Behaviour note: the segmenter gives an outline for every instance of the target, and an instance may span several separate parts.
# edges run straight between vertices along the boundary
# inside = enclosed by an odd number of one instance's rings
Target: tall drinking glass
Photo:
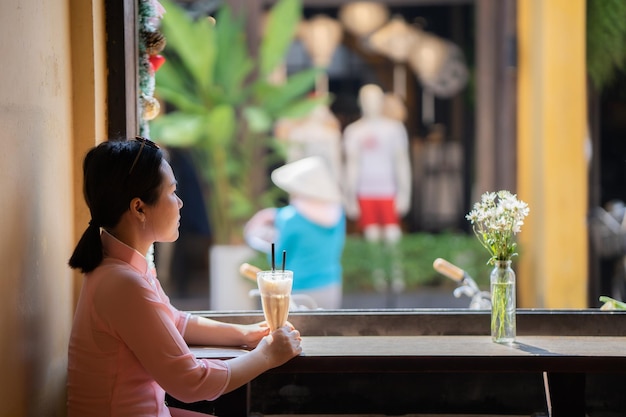
[[[283,326],[288,319],[293,278],[293,271],[287,270],[275,270],[273,271],[259,271],[257,274],[257,280],[258,286],[261,296],[263,312],[271,332]]]

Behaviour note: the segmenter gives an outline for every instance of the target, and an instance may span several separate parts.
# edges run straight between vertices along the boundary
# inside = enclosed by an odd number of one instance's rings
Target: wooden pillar
[[[107,84],[108,88],[107,93],[108,139],[120,139],[134,137],[138,132],[138,65],[138,36],[136,19],[137,13],[135,0],[110,0],[105,2],[106,8],[107,61],[108,77]]]
[[[477,201],[484,192],[505,189],[516,193],[516,130],[515,103],[516,99],[515,16],[515,0],[476,0],[477,29],[476,42],[477,55],[476,66],[477,89],[476,100],[476,143],[475,160],[476,182],[472,201]]]
[[[587,268],[587,229],[586,225],[588,182],[585,143],[587,136],[585,41],[585,0],[523,0],[517,2],[519,51],[518,78],[518,196],[530,205],[530,213],[520,235],[520,255],[518,269],[519,307],[586,308]]]
[[[495,124],[495,169],[496,177],[494,190],[500,190],[504,189],[517,193],[516,174],[516,143],[517,139],[516,128],[516,116],[515,112],[516,104],[517,59],[516,54],[516,0],[497,0],[495,25],[496,29],[495,47],[496,51],[495,92],[495,112],[492,119]]]
[[[476,180],[474,186],[472,201],[478,201],[481,194],[487,191],[494,191],[496,174],[494,161],[496,144],[495,126],[494,119],[497,115],[495,97],[496,59],[494,43],[496,36],[496,0],[476,0],[476,48],[477,52],[476,65],[476,104],[476,132],[475,165]]]

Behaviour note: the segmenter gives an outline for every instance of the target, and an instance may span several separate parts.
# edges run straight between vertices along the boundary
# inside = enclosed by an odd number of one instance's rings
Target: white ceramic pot
[[[255,310],[258,306],[258,298],[249,296],[250,291],[257,288],[253,282],[241,276],[239,272],[239,268],[241,264],[250,260],[255,254],[254,250],[246,245],[215,245],[210,248],[210,309],[215,310]]]

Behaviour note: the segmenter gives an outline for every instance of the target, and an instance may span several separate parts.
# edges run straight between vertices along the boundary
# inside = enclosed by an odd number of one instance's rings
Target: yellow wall
[[[76,185],[74,181],[75,153],[81,155],[104,131],[103,67],[96,70],[93,62],[103,63],[102,6],[89,1],[47,0],[5,0],[0,3],[0,143],[2,147],[0,154],[0,272],[0,337],[2,341],[0,355],[0,416],[65,416],[65,383],[67,356],[67,343],[74,303],[73,294],[74,274],[65,266],[76,239],[74,220],[87,224],[83,214],[75,207],[83,207],[82,202],[75,202]],[[74,49],[80,37],[81,50]]]
[[[520,236],[521,255],[519,261],[519,305],[523,307],[586,308],[587,264],[587,233],[586,224],[588,184],[585,142],[587,137],[585,49],[585,0],[518,0],[519,74],[518,95],[518,196],[529,204],[531,211]]]

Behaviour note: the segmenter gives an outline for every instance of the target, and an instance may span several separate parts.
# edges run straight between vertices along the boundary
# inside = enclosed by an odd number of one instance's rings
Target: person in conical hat
[[[244,237],[250,247],[270,255],[271,243],[275,244],[275,253],[282,254],[283,249],[287,253],[285,269],[294,271],[292,295],[303,294],[314,300],[314,308],[336,309],[341,307],[342,291],[342,270],[341,259],[345,241],[346,223],[341,194],[338,183],[331,175],[329,167],[323,158],[314,156],[295,161],[279,167],[270,174],[274,184],[289,194],[289,204],[284,207],[263,209],[254,215],[248,222],[244,230]]]

